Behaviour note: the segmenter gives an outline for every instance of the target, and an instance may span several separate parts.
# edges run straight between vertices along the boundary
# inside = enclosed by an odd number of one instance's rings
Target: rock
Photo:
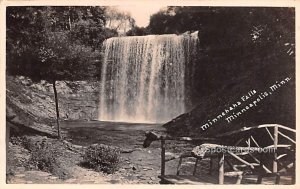
[[[46,81],[45,80],[41,80],[40,83],[41,85],[45,85],[46,83]]]
[[[135,151],[145,151],[141,148],[135,148]]]
[[[32,82],[31,81],[30,79],[25,79],[21,80],[21,83],[26,86],[30,86]]]
[[[37,176],[44,177],[51,176],[51,174],[46,172],[40,171],[27,171],[27,175],[28,174],[32,176]]]
[[[25,174],[17,174],[14,176],[19,177],[25,177]]]
[[[68,179],[64,182],[69,183],[78,183],[76,182],[77,180],[73,178],[72,179]]]
[[[165,155],[168,156],[175,156],[175,154],[171,152],[166,152]]]
[[[142,180],[147,180],[147,177],[142,176],[138,177]]]
[[[132,149],[121,149],[121,153],[131,153],[135,150]]]
[[[14,118],[10,120],[10,122],[16,125],[23,125],[23,121],[19,119],[21,118],[17,117],[14,117]]]
[[[38,84],[37,86],[36,84],[36,89],[40,91],[46,92],[48,90],[46,88]]]
[[[16,170],[16,172],[25,172],[26,168],[25,170],[25,167],[17,167]]]
[[[120,182],[117,180],[110,180],[109,182],[112,184],[116,184]]]
[[[87,91],[92,91],[93,90],[92,86],[86,86],[85,89]]]
[[[50,176],[49,179],[54,180],[58,179],[58,177],[52,176]]]
[[[144,172],[145,171],[149,170],[153,170],[153,168],[149,167],[143,167]]]
[[[16,115],[12,108],[11,108],[7,106],[6,107],[6,117],[9,121],[10,120],[16,117]]]
[[[161,136],[154,132],[148,131],[145,133],[146,138],[143,143],[143,147],[145,148],[149,147],[152,142],[160,139]]]

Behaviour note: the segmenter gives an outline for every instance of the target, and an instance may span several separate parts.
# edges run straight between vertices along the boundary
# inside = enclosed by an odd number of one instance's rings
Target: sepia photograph
[[[97,6],[5,5],[5,39],[6,49],[5,60],[6,157],[6,184],[90,184],[205,185],[239,184],[246,185],[295,185],[296,171],[296,51],[296,7],[262,6],[239,6],[167,5],[154,2],[152,6],[139,4],[102,5],[98,2]]]

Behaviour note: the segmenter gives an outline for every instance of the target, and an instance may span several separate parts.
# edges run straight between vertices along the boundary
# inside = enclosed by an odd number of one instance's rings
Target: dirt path
[[[33,170],[28,169],[28,167],[24,167],[21,162],[25,159],[29,159],[30,154],[27,150],[20,146],[11,144],[9,146],[11,157],[13,154],[15,162],[11,163],[14,166],[10,166],[11,172],[14,174],[8,175],[7,183],[24,184],[46,184],[62,183],[85,184],[137,184],[141,183],[146,184],[154,184],[158,183],[157,175],[156,170],[158,167],[152,163],[153,157],[144,154],[151,153],[152,152],[141,149],[130,153],[122,154],[122,163],[119,170],[113,174],[106,174],[101,172],[97,172],[93,170],[81,167],[80,164],[80,159],[78,154],[74,154],[74,156],[66,155],[68,153],[75,153],[70,151],[66,152],[63,158],[61,158],[61,162],[63,160],[64,170],[69,173],[72,177],[64,180],[60,179],[56,176],[46,172],[33,169]],[[135,159],[131,159],[130,157],[136,157]],[[148,162],[146,164],[143,162]],[[144,166],[147,164],[148,166]]]
[[[65,122],[63,125],[64,130],[67,131],[67,135],[71,142],[78,145],[86,146],[97,143],[116,146],[130,151],[130,153],[123,153],[121,154],[123,161],[120,169],[114,175],[105,175],[109,179],[108,183],[132,183],[155,184],[159,183],[158,176],[160,172],[160,154],[159,143],[155,143],[149,148],[143,148],[142,145],[145,138],[145,131],[154,130],[160,132],[164,132],[164,129],[160,125],[148,124],[117,123],[92,121],[83,123],[81,122]]]
[[[90,121],[92,122],[64,122],[62,125],[63,131],[67,134],[65,139],[75,145],[86,146],[97,143],[115,146],[125,150],[126,153],[121,153],[122,161],[120,168],[115,174],[106,174],[87,169],[80,166],[81,156],[73,151],[67,151],[62,159],[65,169],[72,174],[71,178],[64,180],[58,178],[58,177],[42,171],[25,169],[24,167],[16,165],[13,169],[14,175],[9,176],[8,183],[77,183],[88,184],[97,183],[106,184],[104,183],[113,184],[117,183],[120,184],[158,184],[159,182],[158,176],[160,173],[160,151],[159,142],[155,142],[148,148],[143,148],[142,146],[145,136],[145,132],[149,130],[154,130],[158,132],[164,132],[164,129],[160,125],[142,124],[116,123]],[[25,149],[20,146],[10,144],[11,156],[17,157],[19,153],[20,158],[30,157],[30,153]],[[175,167],[175,161],[174,164],[169,164],[171,168]],[[173,145],[173,151],[177,145]]]

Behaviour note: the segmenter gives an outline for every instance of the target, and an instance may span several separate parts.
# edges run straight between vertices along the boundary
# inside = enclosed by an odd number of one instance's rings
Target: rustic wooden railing
[[[222,138],[231,136],[238,135],[245,132],[250,134],[244,140],[249,147],[251,147],[251,140],[255,145],[257,147],[262,148],[255,139],[251,132],[251,131],[260,129],[265,131],[269,137],[273,142],[273,144],[265,147],[263,148],[274,148],[273,158],[273,162],[272,171],[266,168],[265,164],[260,163],[261,168],[265,170],[267,174],[261,174],[258,179],[257,183],[261,183],[263,175],[264,176],[272,176],[272,174],[270,173],[277,174],[281,172],[288,167],[295,167],[295,160],[286,166],[285,166],[280,170],[278,170],[278,166],[279,160],[283,157],[290,155],[294,157],[290,157],[293,159],[295,158],[295,147],[296,143],[295,139],[292,139],[293,137],[295,138],[295,136],[296,130],[282,125],[276,124],[263,124],[265,125],[260,125],[253,127],[244,127],[238,130],[232,131],[225,133],[217,135],[215,136],[218,138]],[[284,154],[278,155],[278,149],[280,148],[289,150],[293,152],[292,154]],[[281,137],[290,143],[288,144],[279,143],[279,137]],[[292,183],[295,183],[295,175],[293,175],[292,179]],[[258,159],[253,156],[252,157],[256,162],[260,162]],[[273,134],[271,134],[271,129],[273,129]],[[277,183],[280,180],[276,180]],[[286,132],[286,134],[283,133]],[[279,179],[279,177],[276,178]],[[242,139],[241,142],[243,141]]]
[[[179,176],[183,158],[192,157],[196,158],[192,176],[195,176],[198,164],[202,158],[198,156],[192,151],[168,158],[165,157],[166,149],[166,141],[169,140],[192,141],[196,141],[200,144],[217,144],[217,146],[212,146],[212,148],[229,148],[225,145],[222,145],[225,138],[233,137],[237,139],[234,145],[235,146],[245,151],[244,153],[234,153],[230,151],[205,155],[205,156],[210,158],[210,166],[213,158],[218,158],[218,184],[224,184],[224,176],[237,177],[236,184],[240,184],[243,177],[244,172],[239,169],[247,167],[251,170],[258,170],[258,176],[257,183],[262,183],[263,177],[276,177],[275,184],[279,184],[280,180],[280,175],[286,170],[295,167],[295,156],[294,152],[296,141],[293,139],[296,131],[288,127],[276,124],[266,124],[253,127],[244,127],[238,130],[232,131],[218,135],[214,138],[173,137],[166,135],[158,135],[152,132],[147,132],[146,134],[147,138],[153,141],[160,140],[161,144],[161,174],[159,177],[166,182],[168,176],[165,175],[165,170],[166,162],[177,159],[179,159],[179,163],[177,167],[176,176]],[[263,146],[259,145],[259,140],[255,139],[255,132],[253,132],[259,130],[264,130],[265,134],[272,140],[272,145]],[[263,154],[259,153],[254,153],[266,149],[273,149],[273,161],[271,170],[263,159]],[[292,161],[286,165],[280,162],[279,160],[287,156],[291,156]],[[225,162],[230,166],[233,171],[228,172],[224,172],[224,166]],[[241,163],[242,164],[235,165],[226,157],[229,157]],[[289,143],[287,144],[279,143],[279,137],[284,139]],[[241,158],[246,155],[249,156],[254,162]],[[176,177],[169,180],[169,183],[176,183]],[[289,151],[289,153],[278,154],[278,151]],[[292,174],[292,183],[295,183],[295,174]],[[144,147],[150,146],[149,140],[146,146],[144,142]],[[278,170],[278,162],[280,165],[282,169]],[[252,152],[246,152],[250,147]],[[238,146],[245,142],[245,146]],[[274,130],[272,135],[270,130]],[[195,181],[190,183],[196,183]]]

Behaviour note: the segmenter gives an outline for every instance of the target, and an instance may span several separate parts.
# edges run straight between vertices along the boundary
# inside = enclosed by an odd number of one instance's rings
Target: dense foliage
[[[200,42],[193,67],[189,68],[194,77],[186,84],[191,86],[190,107],[192,111],[179,117],[165,125],[169,132],[181,136],[205,134],[213,135],[246,126],[250,126],[267,123],[278,123],[294,128],[295,124],[295,8],[254,7],[169,7],[156,14],[152,15],[148,29],[155,34],[192,32],[197,30]],[[291,77],[290,82],[268,98],[264,99],[260,105],[250,110],[229,123],[223,119],[214,124],[208,130],[202,131],[201,126],[211,121],[223,111],[237,101],[250,90],[256,90],[258,95],[270,86],[287,77]],[[241,109],[235,109],[232,113],[237,113]]]
[[[58,80],[65,79],[70,80],[75,79],[79,80],[91,77],[97,77],[100,72],[99,59],[101,59],[101,44],[106,38],[117,35],[116,31],[106,28],[105,25],[106,20],[105,15],[105,7],[91,7],[87,6],[85,7],[7,7],[7,69],[8,73],[13,74],[27,75],[35,79]]]
[[[238,76],[246,73],[252,66],[260,66],[261,70],[257,74],[264,80],[272,80],[278,78],[278,72],[294,74],[295,36],[295,10],[292,8],[278,8],[270,7],[266,8],[252,7],[173,7],[169,7],[151,16],[150,23],[148,29],[154,34],[176,33],[179,34],[188,31],[199,31],[199,38],[200,42],[198,51],[195,62],[196,66],[192,68],[197,78],[194,78],[195,83],[192,87],[193,91],[193,97],[209,95],[219,88],[232,82]]]
[[[146,27],[142,27],[134,26],[133,28],[126,32],[127,37],[128,36],[139,36],[150,35],[151,33],[148,27],[144,28]]]

